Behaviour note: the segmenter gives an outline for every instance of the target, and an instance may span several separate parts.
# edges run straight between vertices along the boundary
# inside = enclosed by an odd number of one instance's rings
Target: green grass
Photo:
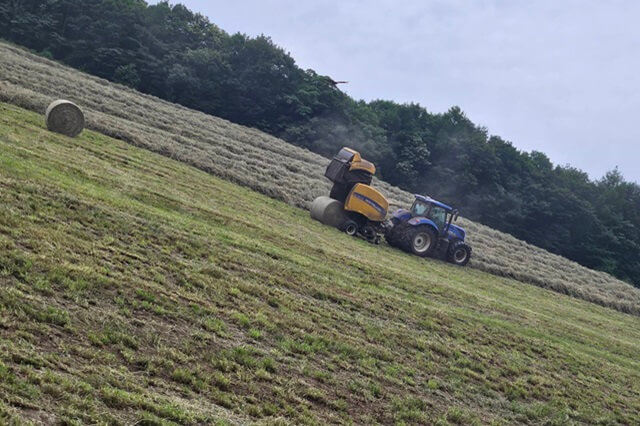
[[[637,424],[640,420],[640,318],[475,270],[410,256],[387,247],[372,246],[309,220],[308,213],[211,176],[186,165],[89,131],[74,140],[45,131],[41,116],[0,103],[0,423],[217,424],[325,424],[329,423],[386,424]]]

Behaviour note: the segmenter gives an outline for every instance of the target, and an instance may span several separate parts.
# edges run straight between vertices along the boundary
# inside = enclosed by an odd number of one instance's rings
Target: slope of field
[[[306,208],[316,196],[328,193],[329,185],[323,174],[328,160],[263,133],[169,103],[99,79],[28,53],[21,49],[0,43],[0,99],[41,113],[52,100],[60,97],[71,99],[83,107],[87,114],[90,127],[103,133],[182,161],[220,177],[238,183],[295,206]],[[471,267],[554,290],[626,312],[640,314],[640,290],[603,273],[593,271],[505,234],[466,220],[460,220],[466,228],[475,252]],[[407,207],[412,201],[412,195],[377,180],[376,185],[396,204]]]
[[[376,247],[309,220],[307,212],[220,179],[185,164],[88,130],[74,140],[45,131],[42,116],[0,103],[0,422],[148,424],[325,424],[329,423],[390,424],[569,424],[574,423],[635,424],[640,418],[640,318],[470,268],[458,268],[439,261],[419,259],[384,246]]]

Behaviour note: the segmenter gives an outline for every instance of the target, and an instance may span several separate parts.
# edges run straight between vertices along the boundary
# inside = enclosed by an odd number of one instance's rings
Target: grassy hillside
[[[89,126],[101,132],[192,165],[207,172],[254,189],[295,206],[306,207],[316,196],[328,194],[329,183],[323,176],[326,159],[266,134],[150,97],[41,58],[0,42],[0,99],[41,113],[52,100],[62,97],[76,101],[87,113]],[[603,273],[593,271],[482,225],[462,220],[474,249],[474,257],[470,266],[485,271],[512,278],[634,314],[640,314],[640,290]],[[376,185],[395,203],[406,207],[412,200],[412,195],[378,181]]]
[[[309,220],[308,213],[160,155],[86,130],[78,140],[55,135],[44,130],[42,116],[0,103],[0,416],[1,422],[149,424],[247,424],[324,424],[328,423],[441,424],[567,424],[576,423],[631,424],[640,421],[640,318],[477,270],[409,256],[384,246],[376,247]]]

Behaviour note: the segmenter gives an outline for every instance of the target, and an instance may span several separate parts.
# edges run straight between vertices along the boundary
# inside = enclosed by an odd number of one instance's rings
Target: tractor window
[[[425,216],[430,206],[426,204],[419,201],[416,201],[413,206],[412,209],[413,216]]]
[[[446,210],[441,207],[437,206],[433,206],[429,214],[429,218],[437,225],[441,232],[442,232],[443,229],[446,222]]]

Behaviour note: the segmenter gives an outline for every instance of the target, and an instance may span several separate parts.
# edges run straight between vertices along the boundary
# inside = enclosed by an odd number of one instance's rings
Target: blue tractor
[[[385,238],[390,245],[422,257],[430,256],[443,258],[456,265],[463,266],[467,264],[471,257],[471,247],[464,242],[466,234],[464,229],[452,223],[458,216],[458,210],[426,196],[415,195],[415,200],[410,210],[400,209],[396,211],[386,225]]]

